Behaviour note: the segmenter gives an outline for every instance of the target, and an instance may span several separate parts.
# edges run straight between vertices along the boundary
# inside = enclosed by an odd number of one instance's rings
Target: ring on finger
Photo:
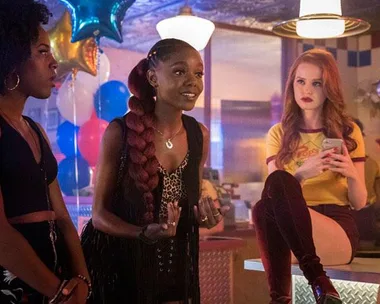
[[[219,212],[216,213],[212,215],[215,217],[217,217],[222,214]]]
[[[201,221],[204,222],[208,220],[208,217],[206,216],[202,218]]]

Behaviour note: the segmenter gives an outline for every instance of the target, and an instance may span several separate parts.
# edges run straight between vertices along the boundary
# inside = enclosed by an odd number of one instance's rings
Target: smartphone
[[[336,153],[341,154],[343,154],[343,140],[338,138],[325,138],[322,143],[322,149],[323,151],[335,148],[339,148],[338,149]]]

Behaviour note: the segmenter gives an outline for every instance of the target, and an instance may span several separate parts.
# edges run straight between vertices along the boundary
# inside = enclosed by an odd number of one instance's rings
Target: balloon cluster
[[[57,143],[65,158],[59,164],[59,170],[58,177],[63,194],[74,195],[76,190],[88,186],[90,182],[90,170],[94,168],[98,158],[101,139],[109,122],[117,116],[121,116],[127,112],[127,101],[130,95],[126,86],[121,81],[108,81],[110,73],[110,63],[107,57],[99,48],[100,37],[106,37],[122,43],[121,24],[128,8],[133,4],[136,0],[100,0],[96,1],[80,0],[60,0],[69,9],[49,32],[53,53],[59,64],[58,73],[58,83],[57,106],[61,115],[65,120],[57,129]]]
[[[90,168],[94,168],[98,159],[101,139],[109,122],[116,117],[124,115],[127,111],[127,102],[130,94],[125,84],[119,81],[107,81],[110,73],[110,65],[107,57],[104,53],[100,55],[100,62],[97,78],[87,73],[79,72],[75,75],[71,74],[64,81],[58,91],[57,98],[57,106],[61,115],[66,120],[57,128],[57,143],[61,151],[66,157],[59,165],[59,173],[58,178],[61,186],[62,192],[68,195],[73,195],[76,188],[80,189],[88,185],[90,180]]]

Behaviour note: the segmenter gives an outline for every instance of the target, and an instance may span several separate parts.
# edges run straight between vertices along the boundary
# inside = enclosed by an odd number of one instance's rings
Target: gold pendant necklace
[[[182,123],[181,125],[177,132],[171,137],[165,140],[165,144],[167,148],[171,150],[174,146],[172,142],[172,140],[173,140],[175,136],[177,136],[179,132],[180,132],[182,128]],[[164,134],[156,128],[154,126],[153,129],[157,132],[163,137],[164,137]]]

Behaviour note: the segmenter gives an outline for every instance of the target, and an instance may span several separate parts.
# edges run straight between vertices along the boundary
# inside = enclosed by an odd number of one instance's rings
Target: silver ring
[[[204,222],[208,220],[208,217],[206,216],[200,220],[203,222]]]
[[[217,214],[213,214],[214,217],[217,217],[222,214],[219,212],[215,213]]]

